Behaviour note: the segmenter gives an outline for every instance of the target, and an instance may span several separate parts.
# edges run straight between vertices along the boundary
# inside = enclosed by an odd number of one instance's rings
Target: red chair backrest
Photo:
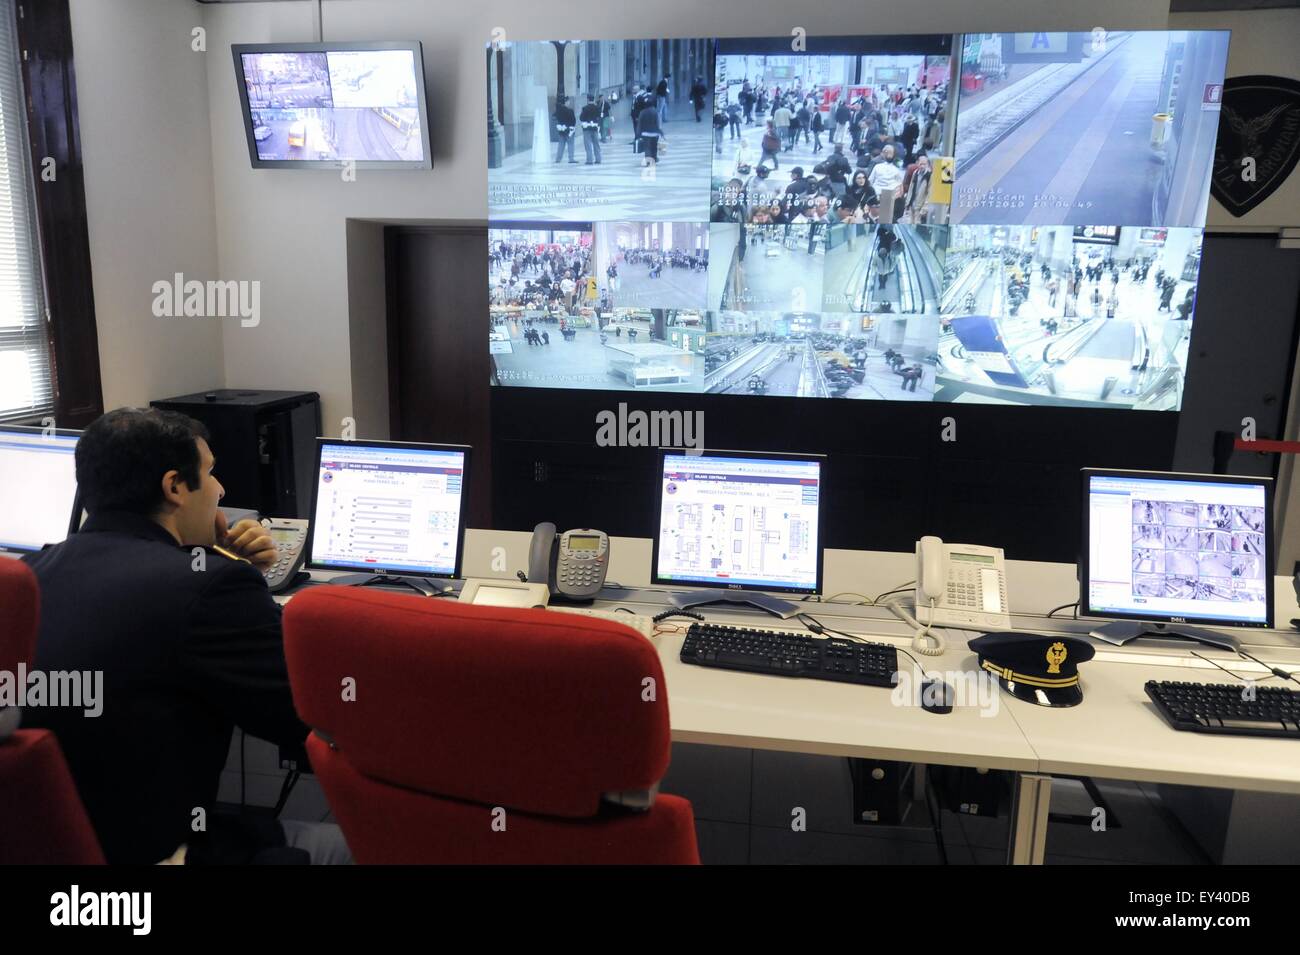
[[[285,614],[285,648],[296,708],[315,732],[308,743],[314,767],[358,861],[698,861],[689,802],[661,795],[649,812],[632,812],[602,804],[602,793],[650,790],[663,777],[670,755],[669,717],[658,653],[649,640],[628,627],[604,620],[546,611],[475,606],[396,594],[317,586],[294,597]],[[509,838],[489,824],[503,813]]]
[[[19,730],[0,740],[0,864],[104,864],[104,857],[77,792],[56,738],[48,730]],[[17,680],[19,664],[30,667],[35,652],[40,596],[35,576],[24,563],[0,557],[0,668]]]
[[[30,665],[35,653],[39,607],[39,590],[35,576],[25,563],[8,558],[0,558],[0,670],[16,674],[19,662]]]

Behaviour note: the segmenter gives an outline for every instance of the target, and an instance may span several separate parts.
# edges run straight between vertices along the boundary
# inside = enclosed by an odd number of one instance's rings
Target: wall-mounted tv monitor
[[[790,38],[514,41],[489,51],[488,182],[492,382],[504,386],[1055,406],[1170,411],[1181,407],[1228,35],[1222,31],[808,37],[806,49],[792,51]]]
[[[256,168],[335,168],[348,164],[370,169],[426,169],[432,166],[421,43],[395,41],[350,43],[235,44],[232,51],[251,163]]]

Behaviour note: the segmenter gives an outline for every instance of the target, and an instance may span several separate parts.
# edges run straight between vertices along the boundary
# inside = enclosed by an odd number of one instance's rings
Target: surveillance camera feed
[[[1083,32],[807,39],[803,50],[786,38],[518,42],[489,46],[488,170],[492,383],[500,386],[663,391],[796,397],[1176,410],[1181,406],[1227,46],[1223,31],[1105,33]]]
[[[417,87],[419,63],[416,53],[408,49],[389,50],[243,53],[240,57],[243,84],[247,94],[250,123],[259,161],[359,161],[423,162],[425,158]]]
[[[712,41],[699,38],[631,41],[570,41],[509,42],[491,45],[490,69],[488,210],[491,219],[704,221],[700,199],[709,189],[711,131]]]
[[[954,223],[1204,226],[1228,50],[1228,31],[1112,32],[1099,29],[1086,33],[967,34],[962,54],[960,106],[956,133],[956,193],[951,217]]]
[[[1007,401],[1037,404],[1084,404],[1166,410],[1179,408],[1189,345],[1201,249],[1201,229],[1098,226],[962,226],[951,226],[945,268],[948,278],[941,307],[938,399],[952,401]]]

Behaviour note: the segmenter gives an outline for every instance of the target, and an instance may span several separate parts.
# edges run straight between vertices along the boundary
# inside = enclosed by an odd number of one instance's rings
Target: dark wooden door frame
[[[81,148],[69,5],[68,0],[19,0],[17,20],[40,245],[48,313],[47,329],[56,420],[60,427],[81,428],[104,412]],[[45,179],[46,159],[53,159],[54,179]]]

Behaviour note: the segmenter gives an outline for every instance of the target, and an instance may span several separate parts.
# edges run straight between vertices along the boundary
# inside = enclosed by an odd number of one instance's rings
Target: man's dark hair
[[[149,516],[158,512],[164,501],[160,478],[167,472],[175,469],[190,490],[196,490],[201,486],[200,455],[195,439],[209,440],[209,432],[203,424],[179,412],[128,407],[110,411],[94,421],[85,431],[78,442],[75,454],[77,483],[87,511],[92,514],[102,511],[123,511]]]

